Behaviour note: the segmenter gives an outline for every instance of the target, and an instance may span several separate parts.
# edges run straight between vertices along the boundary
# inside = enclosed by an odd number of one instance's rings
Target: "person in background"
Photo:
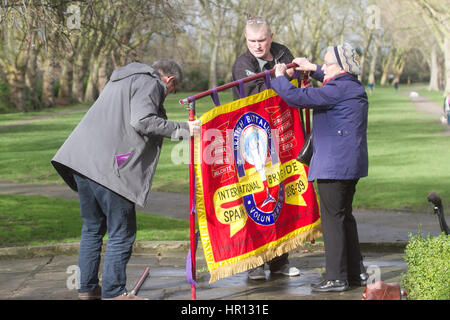
[[[399,82],[396,80],[395,79],[393,84],[396,94],[398,92]]]
[[[444,113],[446,117],[447,124],[450,125],[450,93],[448,93],[444,100]]]
[[[347,290],[350,284],[363,285],[362,280],[369,278],[362,263],[356,221],[352,213],[352,202],[359,179],[368,175],[367,125],[368,111],[368,99],[364,88],[357,78],[361,71],[358,54],[350,44],[346,43],[341,45],[328,47],[321,66],[311,63],[306,58],[298,58],[293,61],[299,66],[296,70],[312,72],[311,76],[317,80],[323,82],[323,88],[297,88],[284,77],[286,70],[286,64],[276,64],[275,79],[271,81],[272,88],[291,106],[313,108],[313,154],[310,165],[308,181],[317,181],[321,213],[321,220],[325,250],[326,272],[323,281],[311,285],[313,291],[325,292]]]
[[[276,63],[290,63],[294,57],[288,48],[283,45],[273,42],[273,34],[267,21],[261,17],[254,17],[247,20],[245,30],[245,37],[248,50],[243,54],[237,58],[232,67],[232,77],[233,81],[241,79],[273,68]],[[271,273],[280,274],[287,276],[300,276],[300,269],[289,265],[288,253],[284,254],[275,258],[268,263]],[[244,91],[246,97],[266,90],[265,79],[261,78],[256,80],[244,83]],[[266,279],[266,275],[264,271],[264,265],[248,271],[248,277],[253,280],[262,280]],[[238,88],[234,86],[233,91],[234,101],[240,98]],[[294,69],[289,69],[286,75],[290,80],[294,74]]]
[[[369,94],[372,95],[374,87],[374,83],[372,82],[371,81],[368,85],[369,90]]]

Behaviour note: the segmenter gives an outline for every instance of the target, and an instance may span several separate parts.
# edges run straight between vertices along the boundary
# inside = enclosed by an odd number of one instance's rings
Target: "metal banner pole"
[[[196,249],[195,242],[196,244],[195,233],[195,205],[194,201],[195,197],[195,184],[194,161],[194,137],[192,136],[190,137],[189,156],[189,168],[190,190],[190,243],[191,257],[192,275],[192,279],[196,282],[196,271],[195,254]],[[189,103],[189,121],[195,121],[195,100]],[[196,288],[194,284],[191,284],[191,300],[196,300]]]
[[[261,78],[266,76],[266,72],[262,72],[257,74],[256,74],[249,77],[243,78],[239,80],[228,83],[225,84],[220,86],[197,94],[191,97],[186,98],[179,101],[180,104],[182,104],[186,105],[193,101],[197,100],[206,96],[211,95],[215,92],[213,91],[219,92],[239,85],[239,81],[242,81],[244,83]],[[297,67],[297,64],[293,63],[292,63],[285,65],[288,69],[292,68]],[[266,71],[270,74],[273,74],[275,72],[275,68],[274,68],[269,71]]]

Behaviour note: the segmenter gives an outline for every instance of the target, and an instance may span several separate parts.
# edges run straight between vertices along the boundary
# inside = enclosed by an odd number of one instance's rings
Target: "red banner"
[[[202,116],[202,134],[196,139],[196,206],[202,243],[212,282],[224,277],[256,267],[297,247],[301,244],[320,236],[320,217],[317,199],[313,184],[307,181],[308,167],[295,160],[304,142],[304,138],[298,109],[289,107],[272,89],[264,92],[217,107]]]

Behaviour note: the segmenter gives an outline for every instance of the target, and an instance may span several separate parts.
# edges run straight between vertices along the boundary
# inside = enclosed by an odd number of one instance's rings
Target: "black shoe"
[[[323,292],[341,292],[347,290],[349,287],[348,282],[345,280],[324,280],[320,282],[321,283],[311,285],[312,291]]]
[[[349,285],[352,286],[366,286],[369,278],[369,274],[367,273],[361,273],[358,277],[354,278],[349,278],[348,281]]]

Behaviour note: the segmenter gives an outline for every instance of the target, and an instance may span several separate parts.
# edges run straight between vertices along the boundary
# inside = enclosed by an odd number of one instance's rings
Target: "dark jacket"
[[[232,68],[232,80],[235,81],[261,72],[260,66],[257,59],[247,50],[246,52],[237,58]],[[270,50],[274,58],[274,64],[268,70],[272,69],[275,63],[284,63],[288,64],[292,62],[294,58],[289,49],[283,45],[273,42]],[[244,83],[244,88],[245,96],[252,95],[263,91],[267,89],[265,83],[265,78],[261,78],[256,80]],[[233,87],[233,97],[235,101],[240,98],[238,87]]]
[[[161,150],[163,137],[173,137],[178,139],[183,136],[190,136],[187,122],[175,122],[167,120],[166,114],[163,104],[167,89],[166,84],[161,80],[158,72],[149,66],[138,63],[132,63],[126,66],[114,70],[109,81],[95,102],[55,155],[51,162],[60,175],[73,190],[77,191],[77,187],[72,174],[74,170],[141,206],[145,206],[149,193]]]
[[[368,154],[366,133],[367,129],[368,103],[366,92],[356,76],[348,73],[338,75],[331,79],[321,88],[298,88],[293,85],[284,77],[278,77],[271,82],[272,88],[291,106],[313,108],[313,154],[310,165],[308,180],[323,179],[348,180],[368,176]],[[323,82],[323,73],[319,65],[317,71],[310,76]]]

